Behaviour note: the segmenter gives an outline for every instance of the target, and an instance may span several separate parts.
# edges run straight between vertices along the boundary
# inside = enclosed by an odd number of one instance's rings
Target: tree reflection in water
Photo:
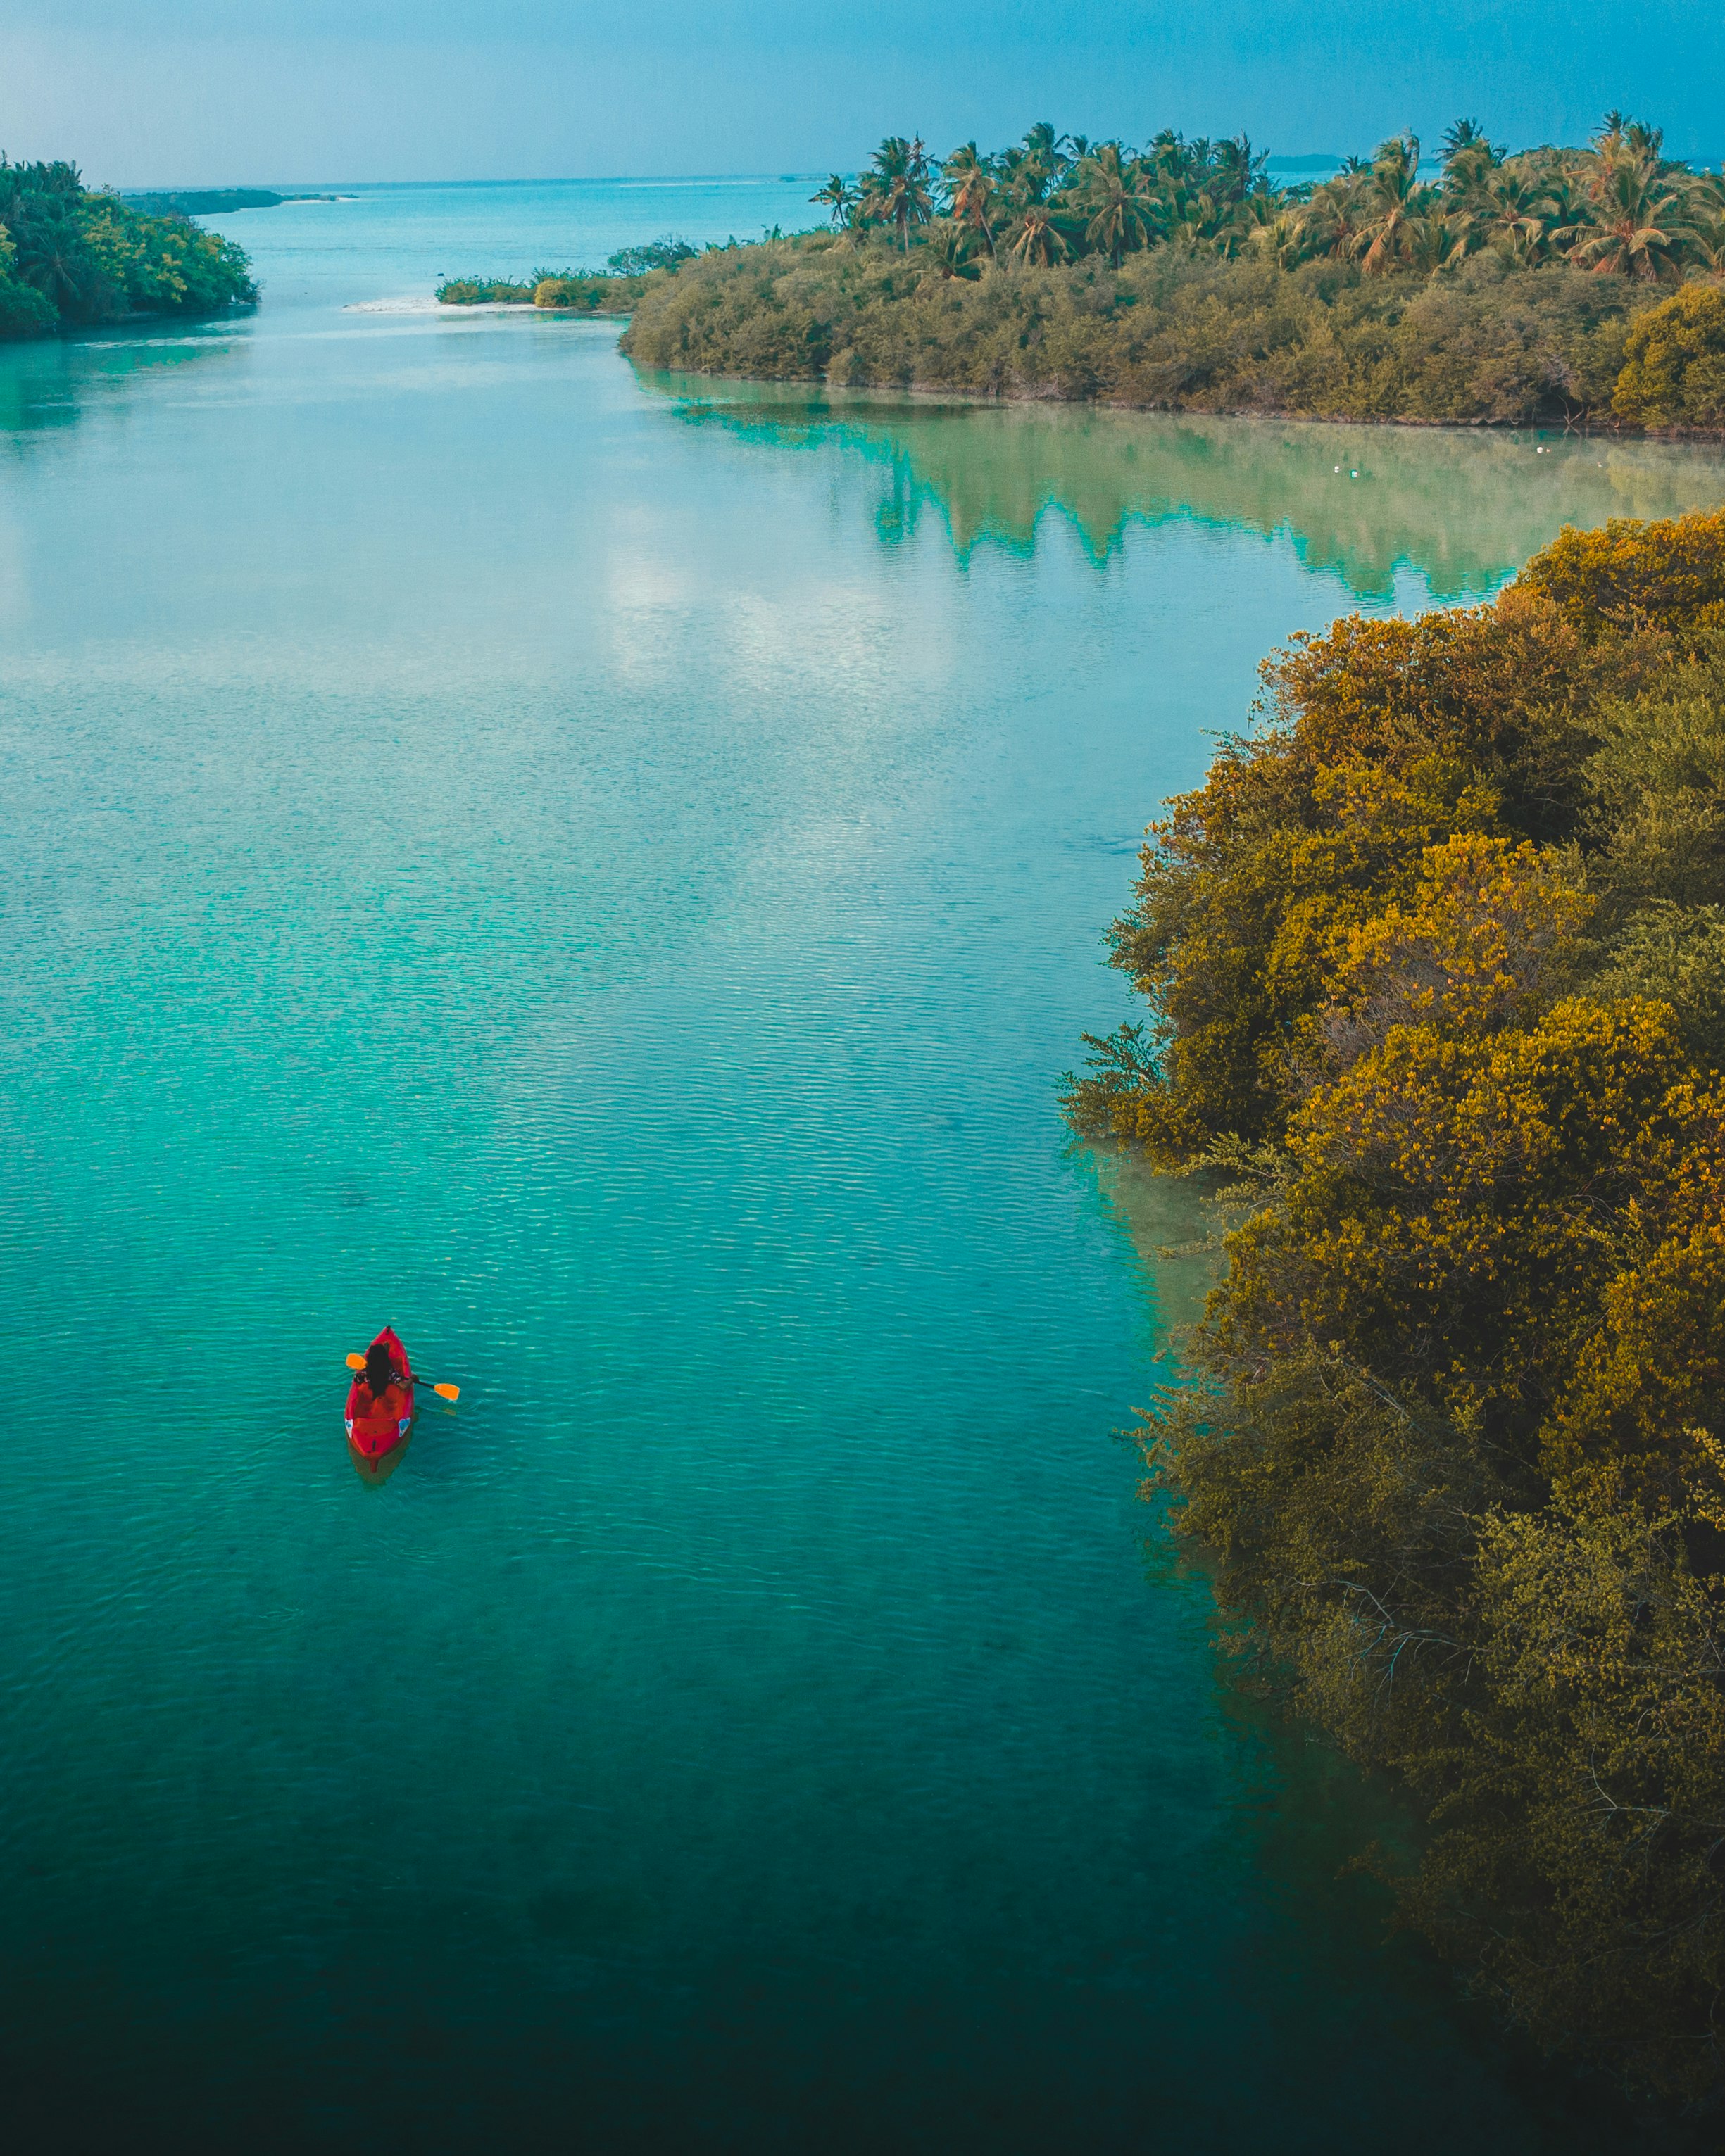
[[[687,421],[780,444],[841,443],[882,463],[889,474],[876,518],[883,542],[910,536],[925,505],[940,511],[961,559],[982,543],[1032,552],[1044,515],[1063,515],[1098,563],[1117,551],[1129,526],[1183,519],[1290,536],[1304,565],[1337,574],[1362,603],[1390,602],[1398,569],[1419,572],[1439,603],[1486,598],[1567,522],[1589,526],[1614,516],[1661,517],[1696,507],[1697,455],[1715,462],[1718,483],[1708,499],[1725,503],[1725,454],[1672,444],[1596,437],[1127,413],[1084,406],[967,403],[644,373],[649,388],[678,399]]]

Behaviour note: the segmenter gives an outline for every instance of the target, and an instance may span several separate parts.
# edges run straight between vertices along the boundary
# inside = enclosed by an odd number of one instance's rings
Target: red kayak
[[[393,1377],[379,1398],[374,1398],[363,1369],[353,1379],[346,1404],[345,1421],[350,1448],[363,1464],[373,1464],[383,1459],[406,1440],[412,1424],[415,1409],[415,1379],[406,1350],[394,1330],[386,1326],[371,1345],[386,1348]]]

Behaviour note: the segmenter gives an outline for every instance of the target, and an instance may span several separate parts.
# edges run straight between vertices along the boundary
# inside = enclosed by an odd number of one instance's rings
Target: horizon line
[[[590,175],[555,174],[459,178],[447,177],[368,180],[248,180],[102,182],[116,193],[215,192],[250,189],[275,192],[301,188],[364,190],[600,185],[698,184],[793,184],[823,179],[837,168],[830,166],[801,172],[662,172],[611,173]],[[1340,167],[1353,152],[1265,152],[1266,166],[1290,167],[1331,163]],[[1725,163],[1725,153],[1692,152],[1670,154],[1669,162],[1702,167]],[[1565,146],[1537,143],[1528,148]],[[860,166],[844,174],[853,177]]]

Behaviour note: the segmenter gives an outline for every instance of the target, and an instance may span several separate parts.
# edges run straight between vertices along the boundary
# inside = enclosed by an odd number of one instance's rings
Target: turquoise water
[[[424,309],[435,270],[584,256],[671,228],[702,240],[790,217],[772,183],[738,203],[657,188],[410,190],[234,218],[270,295],[255,320],[0,353],[0,1017],[8,1172],[0,1189],[0,1302],[12,1378],[0,1698],[0,2051],[33,2146],[777,2150],[1601,2149],[1623,2146],[1622,2119],[1492,2036],[1337,1867],[1383,1820],[1380,1798],[1218,1687],[1206,1585],[1151,1543],[1130,1450],[1111,1441],[1197,1283],[1156,1250],[1187,1231],[1178,1198],[1067,1146],[1052,1095],[1078,1039],[1125,1007],[1099,952],[1144,822],[1244,711],[1265,649],[1353,605],[1413,607],[1488,591],[1563,519],[1725,501],[1725,466],[1698,452],[870,403],[636,378],[607,326]],[[366,1488],[342,1443],[342,1356],[389,1319],[461,1403],[426,1413],[396,1474]]]

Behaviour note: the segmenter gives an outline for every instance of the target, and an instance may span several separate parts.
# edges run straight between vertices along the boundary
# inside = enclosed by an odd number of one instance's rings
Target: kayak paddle
[[[440,1383],[430,1385],[430,1389],[438,1395],[451,1402],[458,1401],[461,1389],[454,1384]],[[346,1358],[348,1367],[356,1371],[363,1371],[365,1366],[365,1356],[357,1353],[350,1353]],[[413,1381],[416,1384],[425,1382],[416,1375]]]

